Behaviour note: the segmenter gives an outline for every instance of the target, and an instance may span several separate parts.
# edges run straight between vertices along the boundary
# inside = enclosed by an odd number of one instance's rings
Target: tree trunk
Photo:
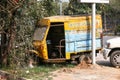
[[[1,35],[1,42],[0,42],[0,64],[2,64],[3,61],[2,59],[3,58],[3,54],[4,54],[6,48],[6,42],[7,40],[6,40],[6,33],[2,32],[0,34]],[[1,65],[2,66],[2,65]]]
[[[13,43],[15,38],[15,36],[16,32],[15,34],[16,28],[16,24],[14,20],[14,18],[12,18],[10,23],[10,27],[8,32],[9,34],[9,39],[8,37],[9,41],[8,39],[8,45],[6,46],[6,50],[4,52],[2,56],[2,68],[4,66],[5,67],[9,64],[8,61],[9,63],[8,59],[8,55],[9,55],[12,48]]]

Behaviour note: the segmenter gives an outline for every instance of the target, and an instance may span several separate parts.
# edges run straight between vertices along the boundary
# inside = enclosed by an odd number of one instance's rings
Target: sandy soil
[[[52,72],[52,76],[49,76],[53,78],[53,80],[120,80],[120,68],[118,68],[112,67],[109,61],[110,60],[103,60],[102,56],[100,54],[99,57],[96,58],[97,64],[95,65],[87,65],[83,63],[82,65],[80,64],[76,66],[73,68],[65,68],[58,70],[54,72]]]

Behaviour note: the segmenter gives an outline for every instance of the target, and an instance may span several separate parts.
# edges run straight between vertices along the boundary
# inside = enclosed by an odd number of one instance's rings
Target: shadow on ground
[[[113,67],[109,61],[96,61],[97,64],[103,66],[109,67]]]

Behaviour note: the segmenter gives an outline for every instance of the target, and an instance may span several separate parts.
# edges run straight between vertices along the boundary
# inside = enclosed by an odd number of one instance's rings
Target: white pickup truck
[[[116,67],[120,67],[120,37],[115,37],[117,38],[110,39],[106,41],[105,48],[103,50],[103,55],[106,60],[109,56],[110,57],[110,61],[112,65]]]

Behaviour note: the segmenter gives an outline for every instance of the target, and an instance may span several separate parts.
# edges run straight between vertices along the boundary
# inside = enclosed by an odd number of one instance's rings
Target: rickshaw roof
[[[46,17],[43,19],[47,19],[51,22],[64,22],[68,21],[77,20],[88,19],[92,17],[89,15],[83,15],[71,16],[66,16],[62,15],[64,16],[56,16]],[[101,15],[97,15],[97,17],[99,16]]]

